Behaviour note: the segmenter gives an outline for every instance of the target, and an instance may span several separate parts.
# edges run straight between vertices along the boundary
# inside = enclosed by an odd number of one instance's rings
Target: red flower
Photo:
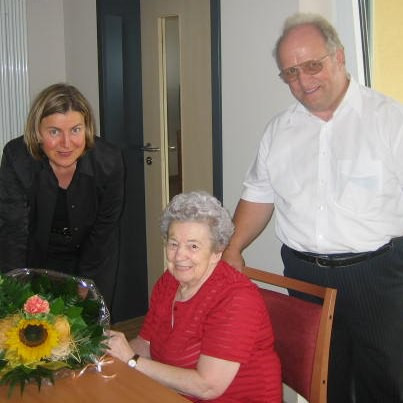
[[[30,314],[49,313],[50,309],[48,301],[47,301],[36,295],[33,296],[27,299],[26,303],[24,305],[24,311]]]

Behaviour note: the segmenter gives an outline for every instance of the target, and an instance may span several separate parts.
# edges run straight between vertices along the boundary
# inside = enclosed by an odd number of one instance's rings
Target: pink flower
[[[36,295],[33,296],[27,299],[26,303],[24,305],[24,311],[30,314],[49,313],[50,309],[48,301],[47,301]]]

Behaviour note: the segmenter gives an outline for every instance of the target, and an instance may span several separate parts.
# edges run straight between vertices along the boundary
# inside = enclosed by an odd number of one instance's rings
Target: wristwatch
[[[132,358],[128,360],[127,365],[132,368],[136,368],[138,361],[138,360],[140,356],[139,354],[135,354]]]

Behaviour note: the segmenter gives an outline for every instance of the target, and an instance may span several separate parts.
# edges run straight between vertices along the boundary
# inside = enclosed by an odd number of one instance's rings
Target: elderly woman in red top
[[[267,310],[256,286],[246,276],[219,259],[233,232],[233,226],[230,216],[217,199],[204,192],[191,192],[177,195],[166,208],[162,216],[161,229],[166,242],[167,269],[157,282],[153,290],[149,310],[139,336],[129,343],[121,332],[110,331],[109,353],[136,369],[184,395],[193,401],[206,400],[218,402],[265,402],[276,403],[281,401],[281,374],[279,359],[274,349],[273,334]]]

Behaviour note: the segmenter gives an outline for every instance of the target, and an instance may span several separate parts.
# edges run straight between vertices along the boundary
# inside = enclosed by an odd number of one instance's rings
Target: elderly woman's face
[[[196,286],[201,284],[210,276],[221,257],[221,252],[218,253],[213,250],[210,229],[207,223],[201,222],[185,222],[173,221],[169,227],[166,251],[168,263],[168,269],[171,273],[180,283],[191,287]]]
[[[39,127],[41,148],[47,156],[53,168],[68,168],[74,165],[77,160],[84,151],[86,142],[85,135],[86,128],[83,115],[79,112],[70,110],[64,114],[60,113],[55,113],[42,119]]]

